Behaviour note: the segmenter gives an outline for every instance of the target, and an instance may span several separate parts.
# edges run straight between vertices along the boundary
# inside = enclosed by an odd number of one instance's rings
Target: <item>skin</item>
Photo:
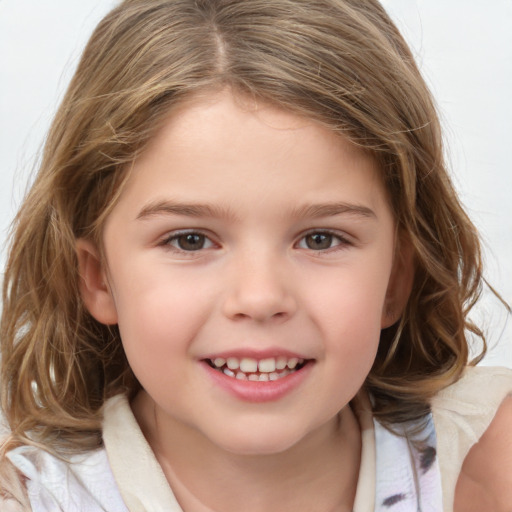
[[[133,167],[128,185],[106,222],[103,239],[106,258],[87,240],[77,241],[84,302],[93,316],[104,324],[118,324],[129,363],[144,389],[132,403],[133,411],[184,510],[260,511],[265,510],[351,510],[358,476],[360,452],[360,429],[348,403],[361,387],[374,361],[381,329],[395,323],[410,293],[412,269],[396,251],[396,226],[376,164],[368,155],[318,124],[265,104],[253,104],[226,91],[197,99],[176,110]],[[279,399],[257,403],[240,399],[216,384],[205,369],[204,358],[231,350],[239,354],[281,351],[291,351],[310,361],[309,370],[296,386]],[[198,234],[202,243],[183,249],[183,230]]]
[[[480,512],[484,510],[491,512],[511,512],[512,506],[512,397],[508,397],[500,407],[491,424],[478,443],[473,446],[465,459],[456,488],[454,512]]]

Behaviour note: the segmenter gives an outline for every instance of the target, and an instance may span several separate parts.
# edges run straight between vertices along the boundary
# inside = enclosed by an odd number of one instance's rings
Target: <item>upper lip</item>
[[[235,358],[241,359],[244,358],[249,358],[259,360],[273,358],[284,357],[290,359],[294,358],[307,360],[312,358],[300,353],[290,351],[290,350],[280,348],[258,349],[245,348],[243,349],[235,349],[222,351],[208,354],[199,359],[208,359],[213,360],[217,358],[224,358],[222,359]]]

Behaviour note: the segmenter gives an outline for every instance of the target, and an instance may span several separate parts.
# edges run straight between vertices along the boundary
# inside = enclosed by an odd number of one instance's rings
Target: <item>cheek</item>
[[[341,270],[328,281],[322,281],[324,286],[311,287],[315,292],[310,295],[310,309],[312,317],[325,342],[325,362],[333,369],[333,375],[344,375],[344,382],[351,381],[362,384],[374,361],[380,340],[382,315],[387,286],[386,266],[361,265],[353,266],[346,270]]]
[[[353,288],[345,288],[345,293],[339,294],[337,298],[336,307],[324,308],[323,317],[319,320],[325,341],[325,365],[328,370],[326,374],[331,376],[334,389],[345,390],[339,396],[345,401],[347,396],[353,396],[362,386],[374,363],[380,341],[382,308],[382,294],[376,293],[370,288],[364,289],[356,284]]]
[[[174,280],[163,271],[156,272],[156,276],[147,272],[137,272],[136,267],[130,266],[130,278],[122,279],[128,275],[117,271],[114,282],[123,284],[115,288],[114,294],[118,317],[118,324],[123,345],[130,364],[137,376],[142,380],[142,374],[161,373],[169,378],[176,373],[167,371],[188,353],[190,346],[208,311],[208,303],[207,290],[191,280]]]
[[[147,261],[141,259],[140,263],[134,260],[124,267],[120,266],[113,277],[115,302],[119,317],[119,323],[132,326],[141,330],[162,328],[164,332],[168,329],[174,330],[182,324],[187,325],[189,319],[196,317],[205,306],[208,296],[208,288],[203,279],[189,272],[173,269],[161,262]]]
[[[330,330],[341,330],[341,334],[368,330],[380,333],[380,324],[386,296],[389,272],[388,265],[371,265],[361,262],[361,264],[341,268],[336,272],[331,272],[322,279],[320,275],[307,284],[310,306],[321,320],[320,324]]]

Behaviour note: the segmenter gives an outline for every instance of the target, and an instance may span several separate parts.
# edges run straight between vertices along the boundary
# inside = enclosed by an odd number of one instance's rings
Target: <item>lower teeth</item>
[[[274,381],[284,377],[288,375],[295,370],[285,370],[280,372],[264,373],[256,373],[246,374],[242,372],[235,372],[226,367],[227,368],[217,369],[226,375],[226,376],[240,380],[247,380],[255,382],[257,381],[261,382]]]

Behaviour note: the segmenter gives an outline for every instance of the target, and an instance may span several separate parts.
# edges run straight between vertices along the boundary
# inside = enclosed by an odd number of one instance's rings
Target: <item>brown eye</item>
[[[177,239],[178,245],[180,249],[188,251],[192,251],[199,250],[203,248],[205,244],[205,239],[204,235],[196,234],[185,234],[187,235],[182,235]]]
[[[326,251],[345,248],[351,245],[350,241],[340,235],[326,231],[312,231],[301,238],[298,243],[297,246],[302,249],[306,249],[314,251]]]
[[[176,234],[172,236],[166,241],[166,245],[169,245],[179,250],[188,252],[197,251],[207,248],[211,247],[213,245],[209,238],[204,235],[200,233],[190,232],[192,233],[186,233]]]
[[[330,234],[326,233],[312,233],[314,234],[307,235],[304,239],[305,244],[308,249],[315,250],[324,250],[332,247],[334,236]]]

